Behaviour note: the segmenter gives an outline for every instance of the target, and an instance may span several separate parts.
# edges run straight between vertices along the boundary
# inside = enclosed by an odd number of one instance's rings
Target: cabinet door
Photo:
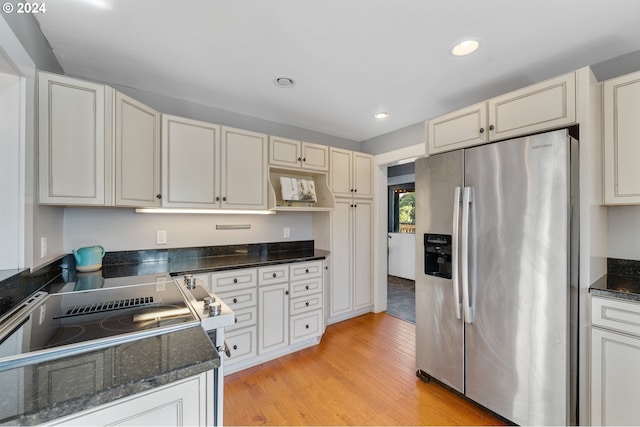
[[[486,102],[481,102],[427,121],[427,150],[429,155],[458,149],[481,144],[488,141]]]
[[[571,73],[523,88],[492,99],[488,101],[489,115],[489,139],[496,140],[508,138],[560,127],[575,123],[576,117],[575,73]]]
[[[289,343],[289,283],[272,285],[259,288],[259,300],[258,311],[259,315],[258,328],[258,353],[263,354],[278,349],[286,347]]]
[[[162,147],[163,173],[162,206],[170,207],[216,208],[220,206],[219,197],[219,183],[218,179],[220,167],[219,148],[220,127],[207,123],[173,116],[163,115]]]
[[[115,98],[115,203],[118,206],[147,207],[160,207],[160,142],[161,117],[158,112],[131,98],[116,91]]]
[[[268,150],[267,135],[238,129],[222,127],[222,144],[221,156],[222,165],[221,186],[222,208],[251,209],[267,209],[267,168]]]
[[[302,142],[302,167],[309,170],[328,171],[329,167],[329,148],[330,147],[306,142]]]
[[[271,136],[269,138],[269,164],[274,165],[283,166],[291,168],[300,168],[302,158],[301,151],[301,141],[284,138]]]
[[[354,197],[361,198],[369,198],[373,197],[373,156],[366,154],[357,152],[353,152],[353,167]]]
[[[640,366],[637,362],[640,358],[640,338],[625,335],[598,328],[592,326],[591,347],[591,425],[640,425],[640,407],[637,403],[637,398],[640,394]]]
[[[640,204],[640,170],[637,165],[640,160],[640,120],[638,120],[638,111],[640,111],[640,72],[603,82],[604,143],[604,198],[605,204]]]
[[[352,277],[351,262],[352,258],[351,221],[352,202],[351,199],[336,199],[334,209],[331,213],[331,239],[332,255],[331,253],[332,265],[330,271],[331,276],[330,287],[329,305],[330,307],[329,312],[330,318],[351,311],[352,295]]]
[[[372,253],[372,203],[368,200],[354,200],[353,216],[353,281],[354,309],[358,309],[373,304],[371,263]]]
[[[39,115],[39,203],[44,204],[87,205],[105,205],[105,155],[110,149],[105,132],[105,86],[62,76],[40,72],[38,79]]]
[[[48,425],[82,426],[99,425],[138,426],[144,425],[153,426],[198,426],[213,425],[213,420],[207,421],[207,405],[211,404],[207,398],[207,381],[213,381],[213,373],[204,373],[193,377],[163,386],[84,411],[78,414],[56,420]]]
[[[250,358],[257,356],[256,343],[256,329],[255,325],[250,327],[231,331],[225,335],[225,339],[229,348],[231,355],[229,359],[225,354],[225,365],[229,366]]]
[[[330,171],[329,175],[330,181],[329,183],[335,197],[344,196],[351,196],[353,192],[352,180],[352,151],[330,147]]]

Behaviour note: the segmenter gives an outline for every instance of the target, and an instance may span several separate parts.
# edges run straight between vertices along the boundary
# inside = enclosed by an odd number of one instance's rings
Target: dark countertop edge
[[[193,365],[180,367],[161,374],[155,374],[151,377],[108,388],[95,393],[74,398],[64,402],[60,402],[41,409],[36,412],[2,420],[0,424],[5,425],[36,425],[72,415],[88,409],[94,408],[165,385],[175,382],[218,368],[220,364],[219,360],[196,361]],[[206,333],[202,329],[202,339],[212,345]],[[168,335],[181,331],[167,332]],[[200,326],[193,327],[201,330]]]
[[[640,278],[608,273],[604,275],[590,286],[589,293],[593,296],[599,296],[626,300],[631,301],[640,302]]]

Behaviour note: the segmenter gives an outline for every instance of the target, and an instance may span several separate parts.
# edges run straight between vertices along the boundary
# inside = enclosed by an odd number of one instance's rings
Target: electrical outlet
[[[167,232],[164,230],[160,230],[156,231],[156,244],[161,245],[163,245],[167,244]]]
[[[41,251],[40,258],[45,258],[47,255],[48,246],[47,241],[47,237],[43,237],[45,236],[41,237]]]
[[[284,233],[283,231],[284,236],[282,237],[286,238],[290,238],[290,228],[288,227],[284,227]]]

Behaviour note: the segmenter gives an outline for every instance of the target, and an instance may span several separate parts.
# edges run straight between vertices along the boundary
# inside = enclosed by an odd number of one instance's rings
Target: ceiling
[[[46,13],[35,15],[65,73],[178,98],[245,115],[315,131],[355,141],[363,141],[470,104],[572,70],[640,50],[640,1],[632,0],[260,0],[57,0],[46,3]],[[480,49],[467,57],[455,57],[448,51],[457,42],[469,37],[481,41]],[[281,75],[294,79],[295,87],[278,89],[272,81]],[[388,111],[391,116],[383,121],[372,116],[377,111]]]

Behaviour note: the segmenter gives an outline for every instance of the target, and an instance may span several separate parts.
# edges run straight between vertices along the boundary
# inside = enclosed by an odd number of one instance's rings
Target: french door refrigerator
[[[434,378],[511,422],[522,425],[567,425],[576,423],[577,333],[578,170],[577,141],[565,129],[439,154],[416,161],[416,349],[418,376],[426,380]]]

